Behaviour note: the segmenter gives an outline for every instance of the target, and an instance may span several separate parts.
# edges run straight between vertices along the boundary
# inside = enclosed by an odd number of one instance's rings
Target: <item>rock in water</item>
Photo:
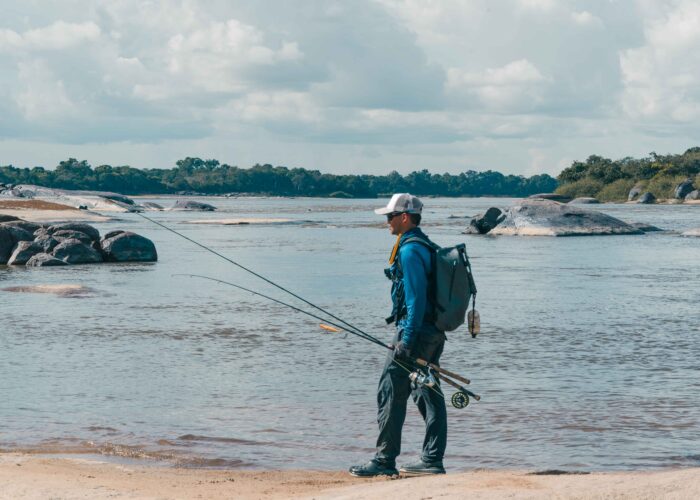
[[[0,226],[0,265],[6,264],[11,255],[16,242],[14,238],[10,229],[4,226]]]
[[[201,211],[215,211],[216,207],[206,203],[190,200],[176,200],[175,204],[172,208],[172,210],[178,210]]]
[[[471,219],[470,224],[462,234],[485,234],[492,230],[497,224],[503,220],[504,216],[502,210],[496,207],[491,207],[484,213],[478,215]]]
[[[52,234],[56,232],[64,230],[69,231],[77,231],[84,234],[88,235],[92,241],[97,241],[101,238],[98,230],[89,224],[77,222],[69,222],[71,223],[66,223],[54,225],[48,228],[48,233]]]
[[[600,204],[600,202],[598,199],[591,197],[580,197],[574,199],[567,203],[572,204]]]
[[[539,194],[535,194],[528,197],[528,199],[535,199],[555,201],[563,203],[567,203],[573,199],[571,197],[554,193],[541,193]]]
[[[140,204],[145,208],[155,210],[163,210],[162,206],[154,202],[144,202]]]
[[[88,246],[92,244],[93,241],[90,236],[84,233],[79,231],[62,229],[54,232],[51,236],[55,239],[60,242],[69,239],[77,239]]]
[[[674,190],[674,197],[677,199],[683,199],[690,193],[694,190],[693,183],[692,179],[687,179],[676,186]]]
[[[57,245],[52,252],[53,256],[67,263],[72,264],[97,263],[103,261],[101,254],[96,250],[77,239],[66,239]]]
[[[640,195],[642,191],[642,186],[638,184],[637,184],[629,191],[628,196],[628,201],[632,201]]]
[[[685,200],[687,201],[691,201],[700,199],[700,190],[693,190],[685,196]]]
[[[637,201],[637,203],[642,204],[653,204],[656,202],[656,198],[653,194],[649,192],[646,192],[641,195]]]
[[[523,200],[520,204],[506,210],[504,220],[493,229],[489,234],[506,235],[563,236],[643,234],[643,232],[618,219],[597,211],[587,210],[546,200]]]
[[[20,220],[11,221],[2,223],[3,226],[8,227],[17,227],[32,234],[39,229],[43,227],[41,224],[36,223],[27,221]]]
[[[630,227],[631,226],[640,230],[646,233],[647,232],[654,232],[663,231],[663,229],[657,227],[650,224],[642,223],[630,223]]]
[[[44,248],[35,242],[25,241],[19,241],[8,261],[8,265],[25,265],[30,259],[30,258],[39,253],[44,253]]]
[[[120,232],[108,238],[104,238],[99,242],[106,261],[117,262],[130,262],[137,261],[148,262],[157,261],[157,254],[155,246],[152,241],[144,237],[134,233],[126,231],[127,232]],[[111,235],[110,232],[107,236]]]
[[[681,233],[681,236],[688,237],[700,237],[700,228],[694,228]]]
[[[49,253],[58,245],[59,241],[49,235],[41,235],[35,238],[34,243],[42,247],[42,252]]]
[[[9,225],[11,226],[6,226],[9,231],[14,239],[15,242],[26,241],[32,241],[34,238],[33,234],[20,227]]]
[[[56,258],[49,254],[45,253],[39,253],[30,258],[26,265],[28,267],[60,266],[67,265],[67,263],[61,260]]]
[[[2,214],[0,214],[0,223],[20,220],[19,218],[14,216]]]

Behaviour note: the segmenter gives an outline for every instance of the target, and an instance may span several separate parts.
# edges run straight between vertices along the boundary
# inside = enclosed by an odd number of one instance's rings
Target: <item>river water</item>
[[[376,436],[375,391],[385,352],[355,337],[323,334],[314,320],[234,288],[176,274],[195,273],[239,283],[298,305],[302,305],[223,260],[134,214],[121,214],[118,220],[95,224],[102,233],[114,229],[130,229],[154,240],[160,254],[158,263],[34,268],[0,267],[0,423],[0,449],[65,454],[89,454],[199,467],[232,467],[342,469],[371,457]],[[700,207],[616,205],[593,207],[627,221],[651,223],[671,231],[644,235],[569,238],[461,236],[465,220],[449,217],[472,215],[488,207],[512,205],[511,199],[435,199],[425,199],[424,229],[440,245],[466,241],[477,281],[482,333],[474,340],[463,329],[449,334],[442,365],[472,379],[471,388],[483,398],[460,411],[449,406],[448,469],[497,468],[604,470],[700,465],[700,327],[698,323],[700,239],[679,237],[677,232],[700,225]],[[151,212],[147,215],[253,269],[388,342],[393,331],[382,322],[389,309],[389,284],[382,272],[394,239],[372,210],[387,200],[215,198],[207,201],[219,207],[218,213]],[[410,402],[401,461],[417,458],[422,440],[421,417]],[[290,218],[293,223],[231,226],[192,224],[191,220],[237,218]],[[16,292],[35,285],[81,285],[65,294]],[[169,207],[173,199],[152,199]]]

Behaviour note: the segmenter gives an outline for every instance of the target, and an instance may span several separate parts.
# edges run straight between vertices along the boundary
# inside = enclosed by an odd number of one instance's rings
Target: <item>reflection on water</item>
[[[228,286],[175,275],[181,273],[201,274],[237,283],[302,307],[297,301],[171,233],[136,216],[124,215],[120,221],[97,224],[102,233],[118,228],[135,231],[155,240],[160,261],[153,264],[115,264],[44,269],[0,268],[3,325],[0,331],[1,448],[38,452],[99,454],[197,467],[342,468],[369,457],[376,437],[375,392],[384,352],[356,338],[322,334],[317,321]],[[510,467],[578,470],[699,465],[695,444],[700,436],[697,306],[700,288],[698,239],[681,238],[672,233],[560,239],[464,236],[458,233],[467,221],[449,217],[474,214],[492,205],[506,206],[511,200],[427,199],[424,219],[427,232],[440,244],[467,242],[479,289],[478,303],[483,331],[474,341],[464,329],[450,334],[443,359],[445,367],[467,375],[482,399],[463,410],[449,409],[448,467],[454,470],[478,467]],[[372,211],[381,200],[217,199],[209,200],[222,209],[212,214],[165,212],[149,215],[330,310],[388,342],[392,333],[382,320],[388,313],[388,285],[382,271],[394,240]],[[700,207],[604,205],[593,208],[630,221],[649,223],[675,232],[697,227]],[[414,459],[423,439],[419,414],[410,404],[404,436],[404,460]],[[186,223],[199,218],[289,218],[304,223],[230,226]],[[59,290],[72,291],[82,300],[67,300]]]

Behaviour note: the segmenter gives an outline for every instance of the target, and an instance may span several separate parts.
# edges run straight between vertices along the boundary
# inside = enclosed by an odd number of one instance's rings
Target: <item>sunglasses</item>
[[[391,222],[391,220],[395,217],[404,213],[406,212],[394,212],[386,215],[387,219],[387,222]]]

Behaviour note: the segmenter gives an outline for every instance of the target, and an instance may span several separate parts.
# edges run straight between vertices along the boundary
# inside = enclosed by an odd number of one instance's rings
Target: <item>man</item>
[[[414,370],[411,359],[420,358],[438,365],[444,346],[445,334],[434,326],[434,307],[430,298],[431,276],[433,264],[432,247],[430,241],[418,226],[421,221],[422,203],[418,198],[407,193],[394,194],[386,207],[374,211],[378,214],[386,216],[391,234],[398,236],[390,260],[390,268],[384,272],[392,281],[392,314],[386,322],[396,322],[397,329],[393,340],[394,350],[389,353],[379,383],[377,396],[379,433],[376,456],[366,464],[350,467],[350,474],[360,477],[389,476],[397,475],[396,460],[401,450],[401,434],[406,412],[408,397],[410,393],[425,422],[426,430],[421,459],[415,463],[401,467],[401,472],[415,474],[445,474],[442,462],[446,445],[447,425],[445,400],[439,385],[433,387],[419,386],[412,389],[409,373]]]

